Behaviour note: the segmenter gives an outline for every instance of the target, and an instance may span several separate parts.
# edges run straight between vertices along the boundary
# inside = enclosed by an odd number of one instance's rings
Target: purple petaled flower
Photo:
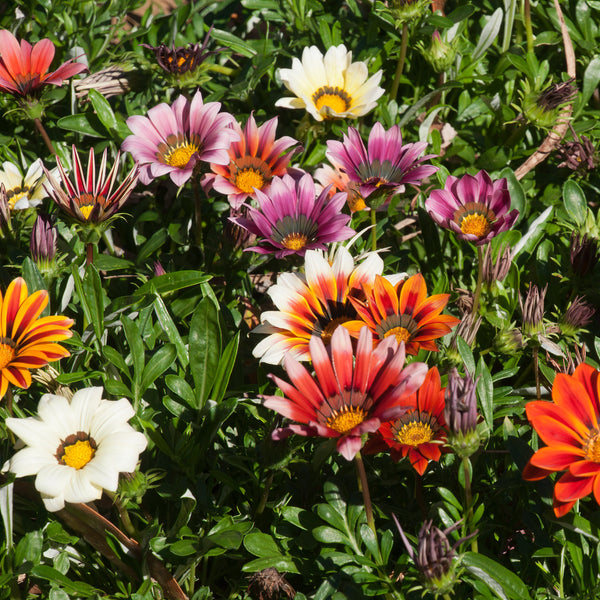
[[[191,101],[182,96],[178,97],[172,106],[162,103],[150,109],[147,117],[135,115],[127,119],[127,124],[134,135],[127,136],[121,148],[131,153],[135,161],[140,162],[140,181],[144,184],[150,183],[154,178],[168,173],[175,184],[181,187],[192,176],[194,169],[199,161],[218,164],[229,164],[230,158],[228,152],[231,143],[239,140],[239,134],[231,127],[236,122],[232,114],[219,112],[222,104],[215,102],[204,104],[201,94],[198,90]]]
[[[426,209],[433,220],[439,225],[455,232],[458,236],[479,246],[485,244],[501,232],[509,229],[515,222],[519,213],[516,209],[509,212],[511,200],[505,177],[493,182],[487,172],[482,170],[473,176],[467,174],[460,178],[448,176],[443,190],[434,190],[425,202]]]
[[[52,217],[46,214],[40,213],[37,218],[33,227],[30,240],[30,250],[33,260],[37,263],[47,263],[52,261],[56,255],[57,247],[57,230],[54,226]]]
[[[248,207],[249,219],[238,217],[229,219],[260,238],[259,245],[247,249],[263,254],[274,253],[278,259],[291,254],[303,256],[308,249],[325,249],[328,243],[348,239],[356,232],[346,225],[351,217],[341,212],[346,200],[346,193],[337,193],[328,199],[329,185],[316,197],[315,183],[309,174],[304,174],[298,182],[288,175],[273,178],[267,195],[256,188],[255,193],[259,208]]]
[[[377,191],[385,196],[384,201],[396,194],[403,192],[406,184],[418,184],[424,179],[437,171],[438,167],[421,163],[436,155],[420,156],[426,148],[426,142],[403,144],[400,127],[396,125],[386,131],[378,121],[370,131],[367,150],[357,129],[349,126],[348,135],[343,135],[343,142],[335,141],[327,141],[328,150],[326,156],[333,165],[347,174],[351,181],[359,183],[361,195],[365,198]]]

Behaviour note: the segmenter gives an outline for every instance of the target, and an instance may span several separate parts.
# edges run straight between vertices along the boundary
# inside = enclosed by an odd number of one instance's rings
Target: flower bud
[[[521,294],[519,294],[519,303],[522,314],[522,330],[525,335],[529,336],[533,336],[540,332],[543,328],[544,306],[544,301],[548,285],[541,289],[535,284],[531,284],[524,301]]]
[[[591,305],[584,301],[582,297],[577,296],[570,305],[559,323],[560,330],[564,335],[571,336],[575,336],[578,332],[586,327],[591,321],[596,311]]]
[[[490,287],[499,281],[503,281],[506,277],[510,269],[512,262],[512,255],[510,246],[506,246],[499,251],[495,262],[494,262],[491,248],[491,244],[488,244],[483,259],[483,280],[485,284]]]
[[[418,49],[428,63],[431,65],[435,72],[440,73],[447,71],[455,62],[457,51],[457,37],[449,43],[443,40],[437,29],[432,36],[432,41],[429,48],[425,48],[423,44],[418,44]]]
[[[585,233],[582,237],[579,233],[573,233],[571,237],[570,256],[571,263],[574,273],[582,277],[588,274],[595,267],[598,262],[598,239]]]
[[[11,229],[10,211],[10,207],[5,187],[3,183],[0,186],[0,237],[2,236],[2,232],[5,228],[9,230]]]
[[[582,174],[595,169],[598,164],[598,153],[592,141],[583,135],[576,140],[565,142],[559,145],[556,154],[560,161],[557,167],[565,167]]]
[[[42,270],[47,267],[53,261],[56,254],[57,246],[57,231],[53,224],[52,218],[48,215],[40,213],[37,218],[33,227],[30,240],[30,250],[32,258]]]
[[[494,349],[501,354],[511,355],[520,350],[524,347],[523,335],[520,330],[511,325],[511,327],[499,332],[494,339]]]

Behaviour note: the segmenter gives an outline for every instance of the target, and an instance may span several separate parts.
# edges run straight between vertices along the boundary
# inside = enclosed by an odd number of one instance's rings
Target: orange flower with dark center
[[[593,493],[597,503],[600,504],[600,372],[586,364],[580,364],[571,375],[560,373],[556,375],[552,390],[552,402],[544,401],[533,401],[526,405],[527,417],[546,446],[539,449],[530,459],[523,472],[523,478],[530,481],[539,480],[554,472],[565,471],[555,484],[554,491],[554,511],[557,517],[563,516],[572,508],[576,501]]]
[[[394,335],[398,342],[404,342],[406,346],[406,353],[416,355],[420,348],[432,351],[438,350],[434,340],[447,334],[461,320],[453,316],[440,314],[448,302],[449,294],[439,294],[428,297],[425,281],[421,274],[417,274],[394,285],[378,274],[373,285],[363,284],[365,301],[350,298],[361,320],[347,322],[343,325],[356,337],[362,326],[367,325],[379,341]]]
[[[11,282],[3,298],[0,292],[0,399],[4,396],[10,384],[23,388],[29,388],[32,380],[29,370],[43,367],[48,363],[69,355],[68,351],[56,342],[69,338],[73,334],[69,330],[74,321],[61,315],[38,318],[48,303],[48,294],[44,289],[29,295],[24,279],[18,278]]]

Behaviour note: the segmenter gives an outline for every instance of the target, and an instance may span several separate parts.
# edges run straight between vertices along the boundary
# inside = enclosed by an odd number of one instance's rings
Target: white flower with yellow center
[[[17,165],[7,161],[2,164],[2,169],[0,169],[0,184],[4,184],[6,190],[8,203],[10,210],[22,210],[39,205],[47,195],[42,184],[46,181],[41,162],[39,158],[30,165],[25,176],[21,171]]]
[[[317,120],[347,118],[356,118],[364,115],[374,108],[384,91],[379,85],[382,74],[381,69],[369,79],[367,64],[361,61],[352,62],[352,53],[343,45],[329,47],[324,57],[316,45],[303,49],[302,61],[294,57],[291,69],[279,69],[278,73],[286,88],[297,96],[293,98],[283,98],[275,102],[277,106],[289,108],[304,108]]]
[[[19,477],[36,475],[35,485],[49,511],[56,511],[64,508],[65,502],[86,503],[100,498],[104,490],[117,491],[119,472],[134,472],[140,453],[146,448],[147,442],[143,434],[134,430],[127,422],[135,413],[129,401],[124,398],[117,401],[103,400],[101,387],[91,387],[76,392],[71,401],[61,396],[50,394],[42,396],[38,408],[38,416],[25,418],[6,418],[6,426],[27,445],[13,456],[5,467]]]

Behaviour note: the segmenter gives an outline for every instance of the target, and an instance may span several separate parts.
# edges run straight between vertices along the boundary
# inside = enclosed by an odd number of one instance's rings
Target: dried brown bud
[[[494,263],[491,246],[492,245],[488,244],[484,255],[483,264],[483,280],[489,287],[498,281],[503,281],[506,277],[510,269],[512,262],[512,255],[510,246],[507,245],[499,250],[495,263]]]
[[[564,315],[559,324],[561,332],[566,335],[576,335],[578,331],[586,327],[590,322],[596,311],[591,305],[584,301],[582,297],[577,296],[570,305]]]
[[[290,599],[295,598],[296,592],[283,576],[274,568],[268,568],[253,574],[249,579],[248,594],[257,600],[280,600],[283,594]]]
[[[576,140],[562,143],[557,149],[557,156],[561,162],[558,165],[558,167],[565,167],[577,172],[582,173],[595,169],[598,164],[598,156],[596,148],[591,140],[585,136],[581,136]]]
[[[569,103],[576,97],[578,90],[575,86],[571,85],[576,78],[572,77],[566,81],[548,86],[545,90],[542,91],[538,99],[537,103],[544,111],[549,112],[565,104]]]
[[[587,275],[596,265],[598,261],[598,242],[597,238],[589,236],[585,234],[581,237],[579,233],[573,233],[571,237],[570,256],[571,264],[574,272],[581,277]]]
[[[531,284],[524,301],[521,294],[519,294],[519,303],[522,314],[522,331],[527,335],[531,336],[536,334],[542,329],[544,313],[544,301],[548,285],[541,289],[535,284]]]
[[[580,345],[582,346],[574,345],[573,353],[569,353],[566,358],[564,357],[560,363],[547,352],[546,353],[546,363],[558,373],[564,373],[570,375],[572,375],[576,368],[580,364],[585,363],[586,359],[586,349],[585,344]]]

